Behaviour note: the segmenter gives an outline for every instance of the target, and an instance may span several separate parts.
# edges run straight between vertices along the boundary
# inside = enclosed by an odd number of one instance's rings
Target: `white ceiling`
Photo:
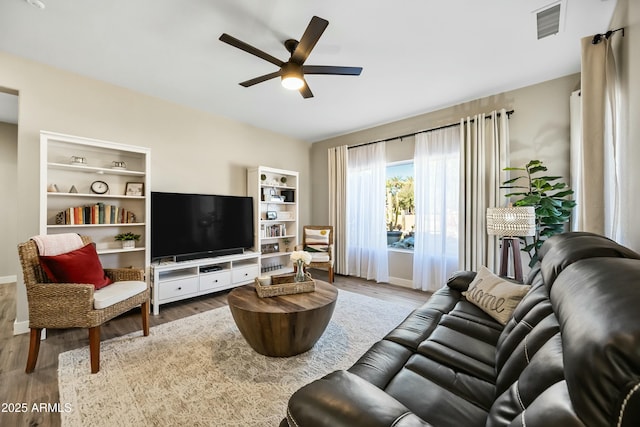
[[[212,113],[312,142],[577,72],[580,66],[580,38],[607,30],[616,0],[561,0],[565,11],[560,34],[537,41],[535,11],[558,1],[550,0],[407,0],[393,2],[385,0],[252,0],[43,0],[47,7],[41,11],[22,0],[1,0],[0,5],[0,50]],[[331,22],[305,64],[364,67],[361,77],[311,75],[306,78],[315,97],[305,100],[297,93],[283,89],[278,78],[246,89],[237,83],[276,70],[275,66],[217,40],[223,31],[286,61],[289,57],[281,42],[288,38],[299,39],[314,14]]]

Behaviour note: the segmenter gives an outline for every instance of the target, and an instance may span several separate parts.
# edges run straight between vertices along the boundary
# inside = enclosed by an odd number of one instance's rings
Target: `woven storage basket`
[[[315,291],[315,282],[307,271],[304,276],[308,279],[303,282],[294,282],[295,273],[272,276],[272,285],[262,285],[256,277],[255,282],[255,288],[258,296],[262,298],[309,292]]]

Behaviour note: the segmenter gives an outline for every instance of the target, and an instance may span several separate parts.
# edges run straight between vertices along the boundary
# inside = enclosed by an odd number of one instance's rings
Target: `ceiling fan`
[[[289,60],[285,62],[232,36],[224,33],[220,36],[219,40],[265,60],[279,67],[278,71],[264,75],[239,83],[242,87],[248,87],[281,76],[282,84],[286,89],[299,90],[304,99],[314,97],[303,75],[308,74],[341,75],[359,76],[362,71],[362,67],[327,66],[303,65],[330,22],[314,15],[300,40],[289,39],[284,42],[284,46],[291,55]]]

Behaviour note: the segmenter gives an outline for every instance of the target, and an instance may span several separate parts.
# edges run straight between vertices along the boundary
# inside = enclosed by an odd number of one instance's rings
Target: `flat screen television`
[[[254,245],[253,201],[251,197],[177,193],[151,192],[151,256],[153,260],[171,257],[179,261],[240,253]]]

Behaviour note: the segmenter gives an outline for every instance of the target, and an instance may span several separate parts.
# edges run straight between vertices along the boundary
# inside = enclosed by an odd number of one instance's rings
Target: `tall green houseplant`
[[[531,260],[528,266],[532,267],[538,260],[538,251],[546,239],[551,236],[565,231],[565,225],[570,219],[572,210],[577,203],[569,198],[573,193],[566,183],[558,181],[563,177],[557,176],[548,176],[543,174],[548,170],[540,160],[531,160],[523,167],[511,167],[503,169],[506,171],[517,172],[521,174],[504,182],[501,188],[515,190],[506,195],[507,198],[519,197],[519,199],[513,202],[513,206],[534,206],[536,215],[536,233],[531,243],[524,238],[525,245],[522,250],[529,253]]]

